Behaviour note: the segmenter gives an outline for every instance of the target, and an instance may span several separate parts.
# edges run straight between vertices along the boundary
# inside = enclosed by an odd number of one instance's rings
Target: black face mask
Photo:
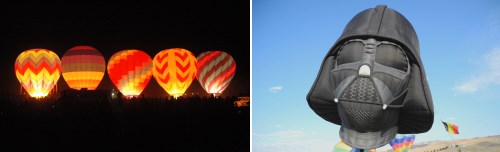
[[[374,146],[383,146],[392,140],[397,133],[397,122],[399,118],[399,109],[406,94],[408,83],[408,78],[410,70],[408,58],[400,46],[394,43],[383,41],[378,41],[371,38],[366,40],[356,39],[348,41],[340,48],[339,54],[336,57],[335,68],[331,70],[331,77],[334,84],[333,89],[334,102],[337,103],[338,110],[342,125],[340,136],[345,143],[351,145],[367,145],[359,148],[366,148]],[[353,132],[357,132],[357,136],[349,136]]]

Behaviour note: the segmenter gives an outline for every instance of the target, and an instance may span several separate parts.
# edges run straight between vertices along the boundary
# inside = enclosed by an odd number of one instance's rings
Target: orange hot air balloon
[[[235,74],[236,64],[232,56],[225,52],[219,51],[210,51],[200,54],[197,58],[197,62],[198,72],[196,76],[202,87],[210,94],[220,95],[228,86]]]
[[[90,90],[95,90],[103,78],[106,67],[105,60],[101,53],[93,47],[87,46],[75,46],[67,51],[62,58],[62,73],[63,77],[69,86],[71,88],[79,90],[83,88]]]
[[[30,96],[39,98],[47,96],[57,83],[58,80],[61,74],[61,62],[57,54],[49,50],[45,49],[31,49],[23,52],[17,57],[15,64],[15,68],[16,76],[23,87],[30,95]]]
[[[154,57],[153,64],[153,75],[156,80],[165,91],[176,98],[180,96],[185,92],[192,82],[196,75],[197,71],[197,62],[195,56],[189,51],[185,49],[179,48],[175,48],[171,49],[168,49],[161,51]]]
[[[150,56],[146,53],[142,51],[138,50],[124,50],[114,54],[110,59],[107,66],[108,74],[110,78],[113,83],[123,95],[128,96],[136,96],[140,95],[149,82],[152,75],[151,70],[153,65],[152,64]]]

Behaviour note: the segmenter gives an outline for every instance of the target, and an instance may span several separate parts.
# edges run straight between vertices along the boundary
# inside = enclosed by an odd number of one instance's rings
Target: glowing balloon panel
[[[89,90],[95,90],[103,78],[106,67],[105,60],[101,53],[93,47],[87,46],[77,46],[70,49],[63,55],[62,60],[62,74],[69,87],[75,89],[79,90],[83,88],[87,88]]]
[[[192,82],[196,76],[197,70],[197,65],[196,57],[189,51],[185,49],[179,48],[174,48],[161,51],[154,57],[153,64],[154,66],[153,71],[153,75],[157,81],[164,90],[171,95],[175,97],[179,97],[185,92]]]
[[[201,54],[197,57],[198,65],[198,72],[196,76],[201,85],[208,93],[213,94],[219,94],[227,88],[235,74],[236,66],[235,60],[227,53],[220,51],[208,51],[210,52],[205,52]]]
[[[19,81],[25,90],[33,97],[44,97],[48,95],[50,91],[54,88],[60,76],[61,72],[61,62],[58,56],[53,52],[49,50],[45,49],[31,49],[23,52],[17,57],[15,64],[15,70],[16,76]]]
[[[110,59],[107,68],[109,76],[112,82],[124,96],[137,96],[142,92],[149,82],[151,78],[152,74],[152,64],[150,56],[146,53],[142,51],[138,50],[124,50],[114,54]]]

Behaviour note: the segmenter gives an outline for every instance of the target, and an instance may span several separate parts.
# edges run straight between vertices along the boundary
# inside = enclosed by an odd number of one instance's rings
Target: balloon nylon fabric
[[[83,88],[90,90],[95,90],[101,81],[104,75],[106,68],[105,60],[101,53],[96,49],[92,47],[88,46],[75,46],[67,51],[62,58],[62,73],[63,77],[69,86],[71,88],[79,90]]]
[[[413,144],[413,143],[415,139],[415,135],[404,135],[398,134],[390,143],[390,145],[394,151],[395,152],[405,152],[409,150]]]
[[[197,64],[196,57],[189,51],[185,49],[179,48],[174,48],[170,49],[163,50],[156,54],[153,61],[153,75],[156,80],[161,87],[169,94],[176,98],[183,95],[188,88],[191,84],[193,80],[196,76],[197,70]]]
[[[376,152],[376,150],[374,149],[366,150],[362,150],[358,148],[353,148],[348,145],[347,145],[341,140],[340,142],[335,145],[333,152]]]
[[[16,76],[19,81],[25,90],[33,97],[43,97],[47,96],[57,83],[58,80],[61,74],[61,62],[57,54],[56,54],[50,50],[44,49],[30,49],[21,53],[16,60],[15,65],[15,70]]]
[[[426,132],[432,127],[434,111],[430,92],[423,64],[421,60],[418,39],[412,26],[406,18],[396,11],[382,5],[360,12],[350,21],[337,41],[328,52],[324,59],[317,77],[307,97],[309,105],[313,111],[325,120],[342,126],[340,132],[341,137],[349,146],[367,149],[378,148],[390,142],[397,133],[406,134],[414,134]],[[392,100],[375,101],[364,98],[362,100],[371,102],[353,102],[351,98],[337,99],[343,93],[357,87],[353,87],[356,83],[365,85],[366,81],[376,88],[374,92],[380,98],[387,97]],[[391,57],[385,56],[392,53],[381,53],[383,57],[377,56],[383,48],[377,47],[378,43],[387,43],[388,50],[399,50],[405,55],[405,60],[390,61]],[[352,61],[359,62],[352,65],[338,65],[342,50],[360,50],[359,54],[366,55],[351,56]],[[405,71],[405,67],[397,65],[407,65],[405,74],[401,75],[396,72],[389,72],[394,70],[384,70],[386,75],[401,76],[401,81],[389,80],[390,76],[379,77],[374,71],[379,67],[391,67],[381,69],[395,69]],[[344,48],[347,42],[358,39],[363,44],[349,48]],[[375,58],[370,54],[372,49],[376,49]],[[403,88],[394,87],[393,82],[400,84]],[[389,91],[385,90],[380,86],[387,86]],[[343,71],[334,71],[342,68],[348,69]],[[365,89],[357,89],[358,93]],[[406,64],[396,64],[401,61]],[[365,42],[374,38],[369,43]],[[355,76],[349,78],[350,74]],[[346,83],[341,84],[344,79]],[[375,78],[381,79],[381,81],[376,80]],[[340,87],[345,89],[336,89]]]
[[[113,83],[123,95],[128,96],[136,96],[140,95],[149,82],[151,78],[152,74],[152,67],[153,67],[150,56],[146,53],[142,51],[138,50],[124,50],[116,53],[110,58],[107,66],[108,74],[110,78]]]
[[[209,51],[201,54],[197,57],[197,66],[198,72],[196,76],[202,87],[210,94],[221,94],[229,85],[231,81],[235,74],[236,64],[232,56],[225,52],[219,51]]]

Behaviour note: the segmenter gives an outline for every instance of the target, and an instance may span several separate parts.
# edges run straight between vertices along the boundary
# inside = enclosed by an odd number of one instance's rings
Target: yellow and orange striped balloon
[[[50,91],[54,88],[61,74],[61,62],[57,54],[49,50],[45,49],[32,49],[24,51],[20,54],[16,60],[15,65],[15,70],[16,76],[19,81],[25,90],[33,97],[44,97],[48,95]]]
[[[69,86],[71,88],[79,90],[85,88],[89,90],[95,90],[103,78],[106,67],[105,60],[101,53],[96,49],[90,46],[75,46],[67,51],[62,57],[62,76]]]
[[[197,61],[195,56],[189,51],[185,49],[179,48],[173,48],[161,51],[154,56],[153,63],[153,75],[156,80],[163,89],[168,93],[176,98],[183,95],[183,94],[191,84],[197,73]]]

